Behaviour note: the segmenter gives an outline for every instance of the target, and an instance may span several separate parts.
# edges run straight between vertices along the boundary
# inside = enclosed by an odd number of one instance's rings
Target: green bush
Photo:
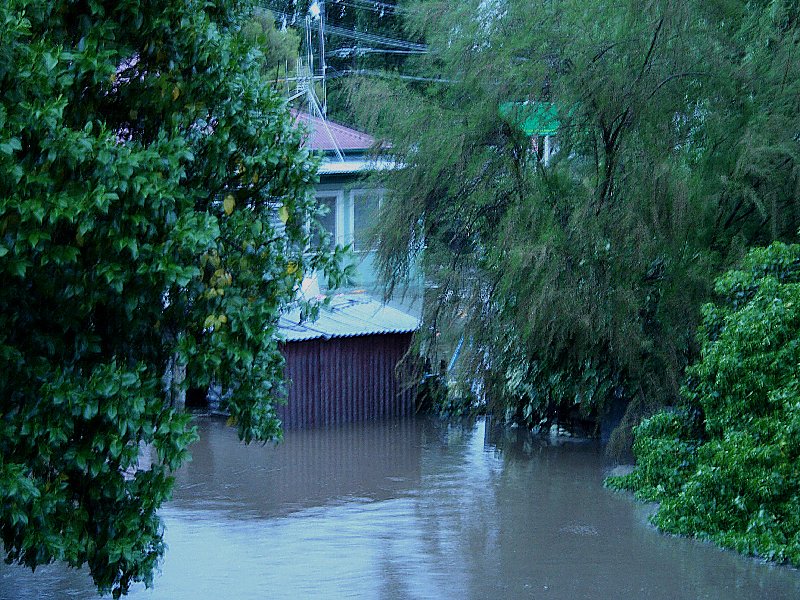
[[[634,448],[638,466],[632,474],[607,481],[611,487],[633,490],[638,497],[661,503],[652,521],[667,532],[697,536],[744,553],[800,566],[800,373],[800,245],[774,244],[767,248],[754,249],[746,256],[741,269],[726,273],[715,282],[719,301],[705,306],[699,336],[702,347],[701,359],[687,370],[687,382],[682,391],[683,405],[679,411],[658,413],[638,426]]]
[[[696,466],[695,454],[696,446],[687,438],[686,415],[682,413],[662,411],[645,420],[635,430],[634,452],[637,457],[637,468],[629,475],[609,480],[609,484],[615,487],[635,490],[637,497],[643,500],[658,501],[666,495],[679,491],[686,473]]]

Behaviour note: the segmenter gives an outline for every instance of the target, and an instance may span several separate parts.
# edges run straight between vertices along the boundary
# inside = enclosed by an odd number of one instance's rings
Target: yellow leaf
[[[177,85],[173,87],[172,94],[172,99],[175,100],[179,97],[180,93],[180,90]]]
[[[252,183],[255,184],[258,182],[259,177],[258,172],[255,172],[252,177]]]
[[[296,261],[291,261],[287,263],[287,273],[291,275],[295,273],[298,269],[298,265]]]
[[[289,216],[288,208],[284,205],[279,210],[278,214],[281,221],[285,224],[287,223]]]
[[[228,194],[225,198],[223,204],[224,210],[226,215],[230,215],[232,213],[235,206],[235,201],[232,195]]]

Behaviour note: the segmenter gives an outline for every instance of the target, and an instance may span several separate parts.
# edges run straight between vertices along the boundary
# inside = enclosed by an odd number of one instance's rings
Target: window
[[[327,213],[319,217],[319,221],[322,226],[330,235],[331,245],[338,245],[345,246],[352,243],[354,252],[365,252],[371,250],[369,242],[374,228],[377,222],[382,195],[381,191],[367,190],[356,190],[348,191],[331,189],[320,191],[316,197],[317,203],[322,207],[326,207]]]
[[[352,193],[353,207],[353,249],[357,252],[367,251],[371,250],[370,239],[378,219],[380,203],[380,197],[379,193],[374,191],[366,192],[357,191]]]
[[[548,166],[552,157],[558,150],[558,143],[553,135],[535,135],[531,137],[531,145],[534,152],[540,161],[546,166]]]

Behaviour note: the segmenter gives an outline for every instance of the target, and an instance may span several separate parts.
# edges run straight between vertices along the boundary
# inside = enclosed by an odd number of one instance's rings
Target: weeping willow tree
[[[429,282],[421,349],[432,356],[447,350],[440,342],[454,332],[471,342],[461,370],[479,381],[493,409],[534,427],[581,418],[596,422],[614,399],[628,408],[617,443],[640,416],[676,399],[684,369],[696,352],[693,334],[714,276],[739,259],[750,245],[794,238],[798,223],[798,81],[796,9],[792,2],[530,2],[481,0],[460,3],[422,2],[407,5],[407,33],[427,40],[429,53],[406,64],[415,79],[390,76],[353,85],[352,98],[367,124],[393,142],[389,151],[403,167],[381,176],[392,197],[383,205],[378,245],[382,267],[391,289],[418,259]],[[545,158],[541,133],[557,123],[556,152]]]

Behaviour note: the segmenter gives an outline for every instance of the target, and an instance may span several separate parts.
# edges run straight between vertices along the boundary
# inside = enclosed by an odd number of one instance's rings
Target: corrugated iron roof
[[[279,320],[279,334],[287,341],[301,341],[321,338],[325,339],[379,334],[408,333],[416,331],[421,323],[418,318],[384,304],[367,296],[359,294],[339,294],[331,299],[329,306],[321,308],[319,318],[313,322],[306,321],[300,322],[300,312],[299,308],[282,315]]]
[[[319,118],[300,111],[292,110],[292,114],[298,122],[304,124],[309,133],[305,144],[310,150],[326,151],[335,151],[337,147],[343,152],[354,151],[360,151],[365,152],[375,145],[376,140],[370,135],[328,120],[324,121]]]

